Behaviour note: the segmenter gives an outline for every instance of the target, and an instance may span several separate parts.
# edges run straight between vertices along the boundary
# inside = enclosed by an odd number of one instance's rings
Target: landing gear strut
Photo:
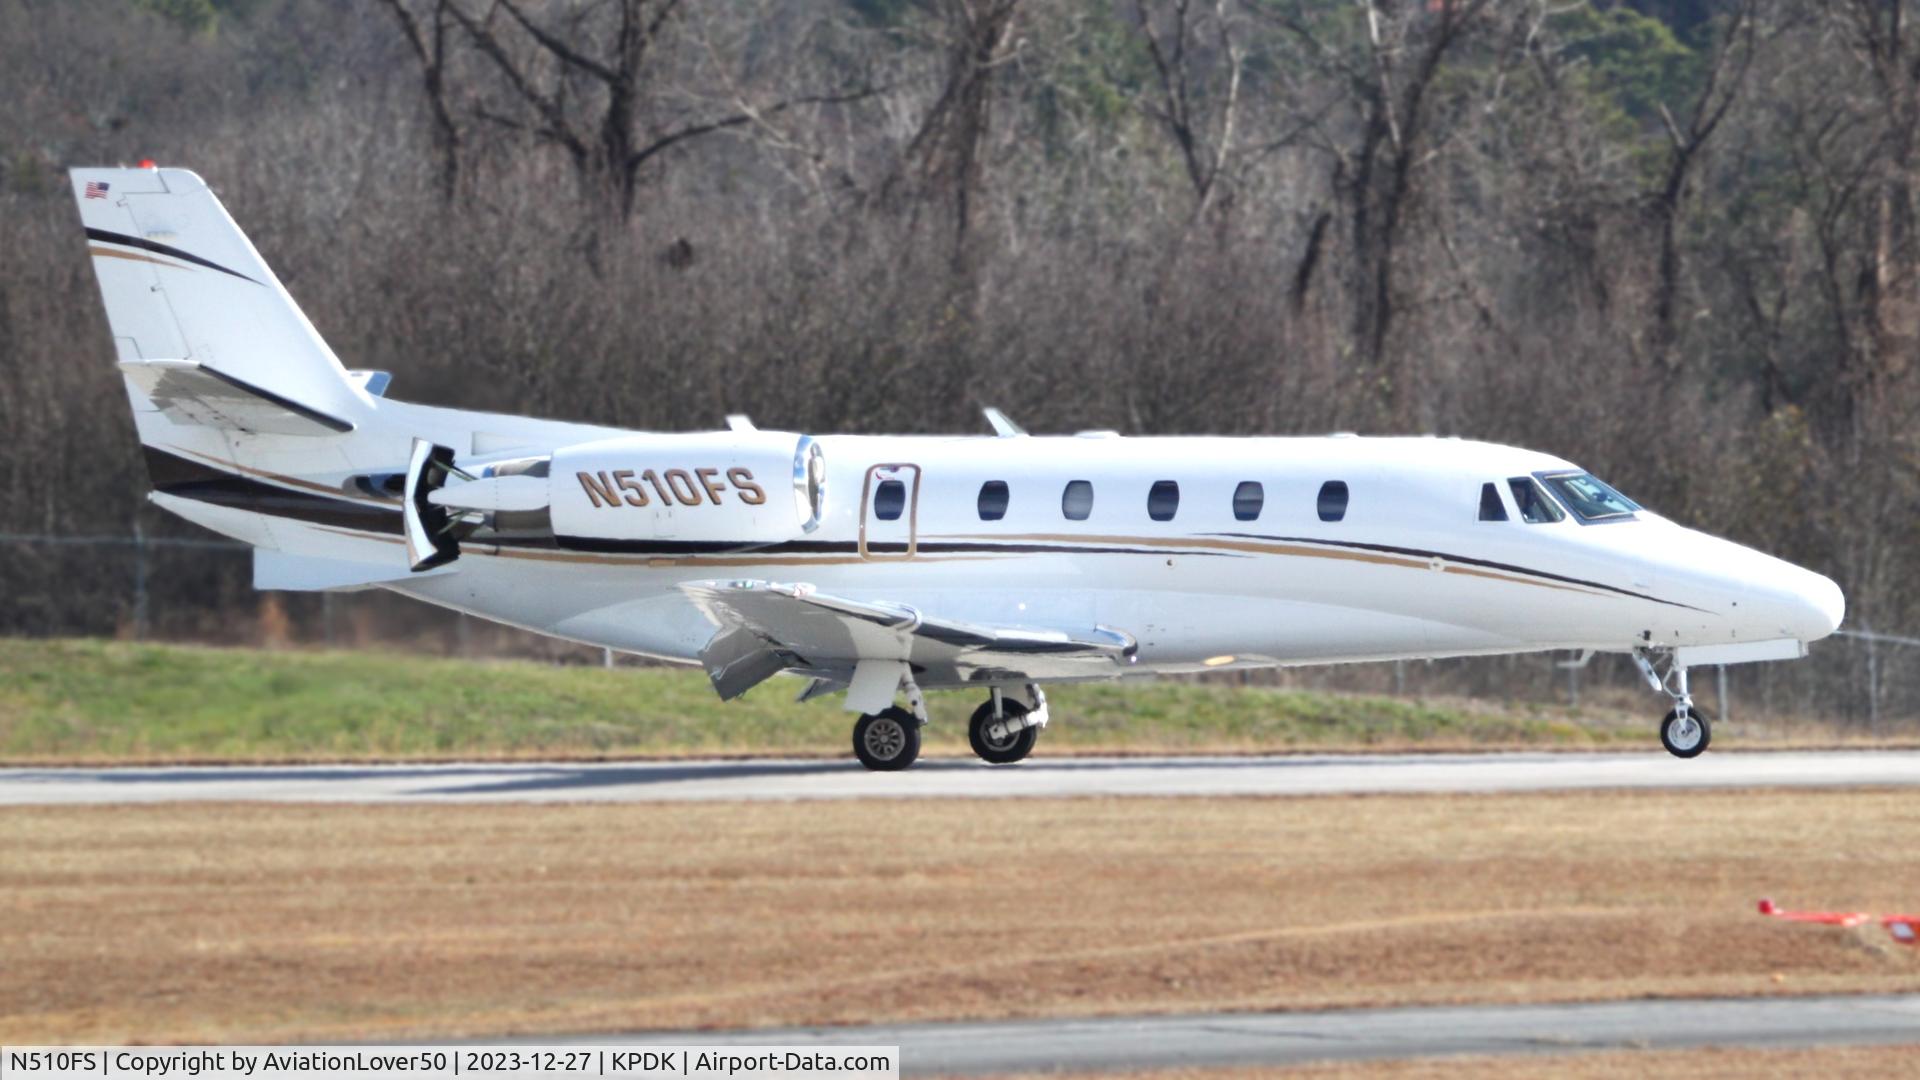
[[[1709,716],[1691,701],[1687,668],[1678,664],[1669,655],[1663,672],[1644,650],[1636,650],[1632,656],[1652,689],[1669,695],[1674,707],[1664,716],[1660,726],[1660,741],[1671,754],[1684,759],[1696,757],[1707,749],[1711,738],[1711,728]]]
[[[982,760],[995,765],[1013,764],[1028,756],[1036,743],[1039,730],[1048,723],[1048,712],[1044,694],[1036,684],[1027,688],[1035,703],[1031,708],[1018,700],[1005,697],[1000,687],[992,689],[990,698],[973,713],[969,723],[969,740],[974,751]]]

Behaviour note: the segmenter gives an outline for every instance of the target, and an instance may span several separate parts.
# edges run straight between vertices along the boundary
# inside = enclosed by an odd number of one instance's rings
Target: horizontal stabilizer
[[[393,564],[380,564],[297,555],[258,547],[254,552],[254,589],[261,590],[305,591],[350,591],[419,576],[406,567]],[[452,572],[452,567],[446,567],[437,572]]]
[[[247,433],[300,436],[329,436],[353,431],[354,425],[191,360],[155,360],[122,360],[119,365],[126,377],[163,415],[176,424],[208,427]]]

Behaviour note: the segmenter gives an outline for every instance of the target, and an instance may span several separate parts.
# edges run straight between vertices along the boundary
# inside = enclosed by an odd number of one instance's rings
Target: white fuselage
[[[695,660],[715,627],[677,588],[682,582],[741,579],[804,584],[845,597],[897,603],[980,624],[1118,628],[1139,642],[1131,672],[1146,673],[1567,649],[1626,650],[1821,638],[1835,628],[1843,608],[1838,589],[1824,577],[1642,511],[1629,520],[1584,524],[1569,513],[1551,524],[1522,521],[1507,481],[1575,467],[1549,455],[1459,440],[1424,438],[1216,438],[827,436],[817,439],[824,483],[817,526],[804,532],[793,477],[755,472],[759,534],[732,538],[717,520],[740,495],[726,484],[728,433],[641,436],[497,418],[532,427],[462,464],[554,455],[549,487],[554,522],[590,521],[614,540],[531,545],[467,540],[455,568],[381,581],[380,586],[476,615],[595,645],[673,660]],[[398,563],[394,530],[270,516],[270,547],[358,566]],[[682,506],[658,483],[647,507],[604,503],[570,470],[566,447],[528,445],[538,436],[573,438],[600,472],[624,462],[635,478],[679,469],[720,489]],[[358,439],[360,451],[318,476],[307,459],[299,479],[315,490],[348,491],[352,475],[393,468],[399,454]],[[212,510],[167,496],[162,503],[212,527],[257,540],[260,515],[235,505]],[[384,401],[378,407],[408,433],[472,423],[472,415]],[[1346,484],[1347,504],[1339,520],[1322,520],[1318,497],[1329,480]],[[875,489],[890,475],[908,489],[905,508],[889,521]],[[1169,520],[1149,514],[1150,491],[1169,480],[1179,491]],[[1091,487],[1091,509],[1069,518],[1062,501],[1075,481]],[[1004,513],[983,521],[982,486],[1005,484]],[[1507,521],[1478,520],[1485,484],[1498,491]],[[398,508],[363,494],[356,501],[370,522]],[[1247,482],[1261,486],[1257,516],[1234,498]],[[745,440],[790,445],[800,437],[754,431]],[[270,463],[257,471],[270,484],[287,482]],[[952,685],[931,672],[925,686]]]

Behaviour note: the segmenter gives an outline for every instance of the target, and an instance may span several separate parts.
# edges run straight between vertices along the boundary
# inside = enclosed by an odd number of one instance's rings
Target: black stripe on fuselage
[[[569,536],[556,536],[554,545],[564,550],[606,554],[665,557],[711,555],[855,554],[860,549],[856,541],[789,541],[757,544],[734,541],[698,541],[628,540]],[[996,543],[919,542],[914,550],[922,554],[994,553],[1009,554],[1132,554],[1163,555],[1167,553],[1156,549],[1115,546],[1080,546]],[[905,554],[905,541],[868,542],[868,551],[884,554]],[[1249,557],[1231,552],[1195,551],[1178,554],[1217,557]]]
[[[262,282],[204,258],[165,244],[143,238],[88,226],[85,231],[89,239],[131,247],[172,258],[214,270],[258,285]]]
[[[1300,543],[1400,555],[1427,559],[1438,558],[1448,562],[1545,579],[1601,590],[1629,597],[1706,613],[1705,609],[1636,592],[1604,583],[1522,567],[1517,565],[1423,549],[1319,538],[1240,533],[1217,533],[1208,535],[1231,539],[1243,539],[1269,542]]]
[[[148,446],[143,449],[155,491],[263,514],[384,535],[403,535],[403,521],[397,505],[391,508],[290,489],[219,470]],[[557,535],[553,541],[502,538],[482,541],[486,546],[520,549],[554,549],[663,558],[709,555],[845,555],[859,552],[854,541],[790,541],[760,545],[731,541],[610,540]],[[1493,561],[1423,549],[1317,538],[1240,533],[1208,534],[1225,539],[1308,544],[1446,561],[1565,583],[1705,613],[1703,609],[1602,583]],[[1182,551],[1117,546],[928,542],[917,545],[919,554],[1143,554],[1247,558],[1251,556],[1230,552]],[[869,544],[869,550],[882,554],[904,554],[904,543]]]
[[[384,535],[402,535],[403,523],[398,505],[390,508],[281,487],[253,478],[237,475],[146,446],[146,463],[154,489],[160,493],[256,513]]]

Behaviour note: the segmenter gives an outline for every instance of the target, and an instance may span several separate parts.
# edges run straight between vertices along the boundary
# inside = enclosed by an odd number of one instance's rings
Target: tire
[[[1711,725],[1708,715],[1697,706],[1691,706],[1689,712],[1697,727],[1694,738],[1681,738],[1676,733],[1678,710],[1671,710],[1663,719],[1660,726],[1660,737],[1663,745],[1672,756],[1684,759],[1696,757],[1707,749],[1711,739]]]
[[[1037,740],[1038,728],[1027,727],[997,743],[990,739],[986,730],[994,721],[992,700],[988,700],[973,713],[969,723],[969,739],[973,750],[982,760],[995,765],[1013,764],[1022,760],[1030,754]],[[1007,717],[1025,716],[1030,710],[1026,705],[1010,698],[1002,698],[1002,710]]]
[[[920,726],[916,716],[894,705],[877,714],[864,714],[854,726],[852,742],[855,754],[866,768],[875,771],[901,771],[912,765],[917,758],[921,747]]]

